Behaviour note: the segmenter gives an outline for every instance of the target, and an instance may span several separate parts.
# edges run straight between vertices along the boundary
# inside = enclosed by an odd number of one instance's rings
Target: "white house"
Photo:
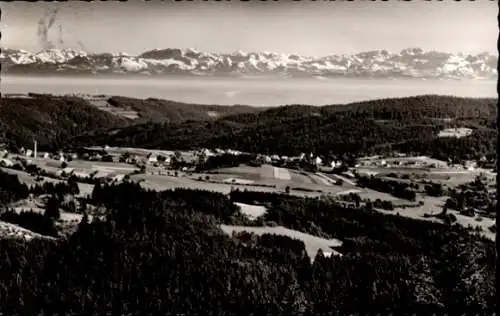
[[[202,152],[202,154],[206,156],[206,157],[215,156],[216,154],[209,149],[203,149]]]
[[[50,154],[47,152],[46,151],[43,155],[43,159],[50,159]]]
[[[25,153],[26,157],[31,157],[33,153],[34,152],[30,149],[27,149]]]
[[[319,156],[315,158],[315,164],[317,165],[321,165],[322,164],[322,160]]]
[[[156,155],[150,154],[147,157],[147,161],[150,163],[154,163],[158,162],[157,157]]]
[[[165,158],[165,159],[164,163],[166,164],[170,164],[172,159],[173,158],[169,155],[168,154]]]

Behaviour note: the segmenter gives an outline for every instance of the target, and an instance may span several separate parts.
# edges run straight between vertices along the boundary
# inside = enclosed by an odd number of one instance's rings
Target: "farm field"
[[[438,137],[453,137],[460,138],[468,136],[472,134],[473,130],[469,128],[466,128],[463,127],[459,128],[451,128],[445,129],[439,132]]]
[[[267,208],[263,206],[253,205],[236,202],[234,204],[240,207],[241,212],[245,215],[250,219],[253,220],[263,215],[267,212]]]
[[[40,197],[33,199],[25,199],[12,204],[11,207],[16,213],[27,212],[31,211],[42,214],[45,212],[45,204]],[[66,229],[73,229],[81,220],[83,216],[82,214],[72,213],[60,210],[60,218],[57,222],[59,227]],[[92,215],[88,215],[90,220],[92,219]]]
[[[101,110],[104,111],[108,112],[114,115],[119,116],[125,117],[131,119],[136,119],[140,118],[138,112],[133,110],[129,110],[111,105],[105,98],[102,99],[90,98],[85,99],[91,104],[95,106]]]
[[[405,205],[414,204],[418,203],[418,199],[417,197],[417,202],[414,202],[396,197],[388,193],[378,191],[367,188],[359,188],[358,192],[356,193],[363,199],[370,199],[371,201],[375,201],[376,199],[391,201],[396,208],[399,205]]]
[[[196,180],[197,177],[202,175],[197,174],[190,177],[188,176],[179,175],[178,177],[165,175],[151,175],[137,174],[130,177],[131,180],[140,181],[141,186],[145,188],[159,191],[164,190],[168,190],[178,188],[205,190],[219,192],[224,194],[228,194],[231,192],[231,188],[247,189],[253,191],[276,192],[276,188],[271,187],[242,185],[237,183],[218,183]]]
[[[424,213],[436,215],[441,212],[447,198],[448,197],[431,197],[427,196],[422,199],[424,201],[424,205],[404,208],[396,208],[392,211],[377,209],[381,213],[393,215],[397,213],[402,216],[422,220],[442,222],[440,219],[429,217],[424,217]],[[481,233],[486,237],[495,240],[496,234],[492,233],[489,229],[495,222],[495,220],[483,217],[481,221],[477,221],[474,217],[470,217],[462,215],[460,213],[453,210],[448,210],[448,212],[456,216],[457,220],[457,223],[465,227],[471,226],[473,227],[480,226],[482,229]]]
[[[61,180],[55,179],[48,177],[42,177],[43,179],[44,180],[39,182],[35,181],[36,175],[35,177],[24,171],[17,170],[13,169],[0,167],[2,171],[13,175],[17,175],[19,179],[19,181],[29,186],[32,186],[38,184],[42,184],[45,182],[49,182],[56,183],[61,182]]]
[[[414,178],[414,182],[420,182],[423,180],[428,180],[452,187],[467,183],[475,180],[476,177],[482,174],[486,176],[489,182],[494,182],[495,180],[496,174],[489,170],[483,169],[468,170],[452,168],[438,169],[407,168],[392,168],[370,167],[356,168],[359,174],[375,175],[379,177],[385,177],[388,175],[393,173],[399,175],[408,175]],[[392,180],[396,180],[407,183],[408,179],[402,179],[391,178]]]
[[[342,241],[335,239],[330,240],[303,233],[298,231],[289,229],[281,226],[273,227],[251,227],[243,226],[221,225],[221,229],[227,234],[231,235],[235,232],[245,232],[243,231],[254,233],[258,235],[269,234],[281,235],[286,236],[303,241],[305,245],[306,251],[312,261],[315,257],[320,248],[325,253],[330,253],[341,256],[342,254],[332,249],[331,247],[338,247],[342,245]]]
[[[288,186],[292,193],[294,190],[304,192],[309,191],[312,193],[328,193],[335,194],[346,189],[342,187],[334,185],[326,178],[315,174],[297,171],[284,168],[278,168],[268,165],[263,165],[259,167],[253,167],[242,165],[238,167],[228,168],[220,168],[209,173],[197,174],[192,177],[206,179],[207,177],[211,181],[236,184],[249,184],[256,185],[275,186],[278,190],[283,191]]]
[[[99,162],[79,160],[73,160],[66,163],[68,170],[69,171],[73,170],[88,173],[97,172],[103,174],[128,174],[133,172],[138,169],[135,166],[123,163],[103,162]],[[49,159],[36,158],[36,159],[31,158],[31,163],[35,164],[40,168],[50,173],[56,173],[61,170],[61,162],[57,160]]]

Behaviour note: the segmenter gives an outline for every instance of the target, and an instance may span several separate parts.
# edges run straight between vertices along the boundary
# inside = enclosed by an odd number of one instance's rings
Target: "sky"
[[[383,49],[394,52],[413,47],[455,53],[497,52],[498,26],[497,22],[498,8],[497,1],[484,0],[470,1],[432,1],[416,0],[408,2],[393,0],[385,2],[377,1],[284,1],[218,2],[214,1],[148,2],[134,0],[127,2],[67,2],[59,3],[37,2],[2,2],[1,47],[37,51],[51,44],[59,48],[78,48],[93,52],[125,52],[131,54],[138,54],[154,48],[192,48],[206,52],[230,53],[235,51],[291,53],[312,56],[321,56]],[[51,13],[58,9],[50,26]]]

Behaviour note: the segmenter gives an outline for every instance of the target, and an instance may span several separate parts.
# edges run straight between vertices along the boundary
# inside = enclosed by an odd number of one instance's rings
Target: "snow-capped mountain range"
[[[472,55],[445,53],[433,51],[427,51],[417,48],[405,49],[397,53],[393,53],[383,50],[349,54],[332,55],[323,57],[315,57],[265,52],[257,53],[236,52],[227,54],[199,52],[193,49],[169,49],[153,49],[136,56],[132,56],[125,53],[92,53],[71,49],[50,49],[34,53],[23,50],[2,49],[0,56],[2,71],[14,74],[83,74],[116,74],[218,76],[263,76],[267,75],[289,77],[371,77],[394,78],[408,77],[410,78],[497,79],[497,56],[487,53]]]

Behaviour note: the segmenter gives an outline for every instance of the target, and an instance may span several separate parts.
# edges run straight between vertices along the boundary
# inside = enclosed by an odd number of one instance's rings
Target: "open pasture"
[[[377,209],[380,213],[396,215],[398,212],[400,216],[421,220],[439,222],[443,221],[434,217],[425,217],[424,214],[438,215],[442,211],[443,207],[447,198],[448,197],[433,197],[425,196],[423,198],[424,204],[413,207],[401,208],[396,208],[392,211]],[[478,222],[475,217],[471,217],[462,215],[460,213],[453,210],[448,210],[448,212],[456,216],[457,220],[457,223],[465,227],[470,226],[474,227],[478,226],[482,228],[481,234],[490,239],[494,240],[496,235],[489,230],[489,227],[495,223],[495,220],[484,217]]]
[[[101,162],[78,160],[73,160],[69,162],[66,162],[67,168],[77,171],[84,172],[90,174],[95,172],[103,174],[109,174],[113,173],[122,174],[129,174],[138,169],[135,166],[123,163]],[[47,172],[52,173],[56,173],[61,170],[62,170],[60,161],[51,159],[44,159],[39,158],[35,159],[32,159],[32,163],[36,165]]]
[[[32,186],[38,184],[42,184],[45,182],[59,183],[62,180],[59,180],[47,177],[43,177],[42,176],[43,180],[39,182],[35,181],[36,176],[33,176],[26,172],[7,168],[1,168],[0,166],[0,170],[7,173],[18,176],[19,181],[29,186]]]
[[[97,98],[90,98],[86,99],[88,102],[96,107],[101,110],[117,116],[121,116],[130,119],[134,120],[139,118],[139,114],[138,112],[131,109],[129,110],[111,105],[107,100],[108,99],[101,98],[103,99]]]
[[[210,173],[196,174],[195,177],[207,178],[211,181],[236,184],[244,184],[269,186],[273,186],[282,192],[287,187],[291,188],[291,193],[295,190],[304,192],[308,191],[312,193],[336,193],[345,189],[339,186],[333,185],[332,181],[328,178],[320,175],[283,168],[278,168],[268,165],[263,165],[259,167],[253,167],[245,165],[241,165],[238,167],[216,169]]]
[[[396,208],[399,205],[406,205],[415,204],[419,202],[414,202],[396,197],[388,193],[378,191],[366,188],[362,188],[364,189],[360,189],[357,193],[362,199],[368,199],[372,201],[379,199],[382,201],[391,201]]]
[[[241,203],[235,202],[237,203],[233,203],[238,206],[243,214],[247,216],[249,219],[253,220],[265,214],[267,210],[268,209],[264,206],[254,205]]]
[[[200,190],[205,190],[219,192],[226,194],[230,193],[232,188],[246,189],[249,190],[271,192],[275,192],[276,188],[257,186],[243,186],[236,183],[217,183],[206,181],[196,180],[195,176],[191,177],[179,175],[178,177],[165,175],[149,175],[139,174],[137,175],[132,175],[131,180],[139,181],[142,187],[158,191],[167,190],[178,188],[182,188]]]
[[[341,255],[340,253],[332,249],[331,247],[338,247],[342,245],[342,241],[335,239],[326,239],[286,228],[281,226],[271,227],[253,227],[243,226],[221,225],[221,229],[226,233],[230,235],[234,233],[247,232],[253,233],[258,235],[269,234],[280,235],[303,241],[305,245],[306,251],[311,260],[315,259],[316,254],[319,249],[326,253],[330,252],[336,255]]]
[[[151,174],[138,174],[130,176],[131,180],[139,182],[142,187],[158,191],[167,190],[178,188],[182,188],[200,190],[205,190],[219,192],[226,194],[230,193],[232,189],[246,190],[250,191],[271,192],[275,193],[277,192],[284,193],[285,186],[281,187],[277,187],[270,183],[265,181],[258,183],[243,183],[240,181],[235,181],[223,182],[235,175],[221,174],[197,174],[187,175],[180,172],[177,177],[166,174],[161,175]],[[291,189],[290,195],[315,197],[325,193],[309,190],[297,190]],[[334,189],[341,192],[342,187],[330,187]],[[209,180],[205,180],[208,175]]]

